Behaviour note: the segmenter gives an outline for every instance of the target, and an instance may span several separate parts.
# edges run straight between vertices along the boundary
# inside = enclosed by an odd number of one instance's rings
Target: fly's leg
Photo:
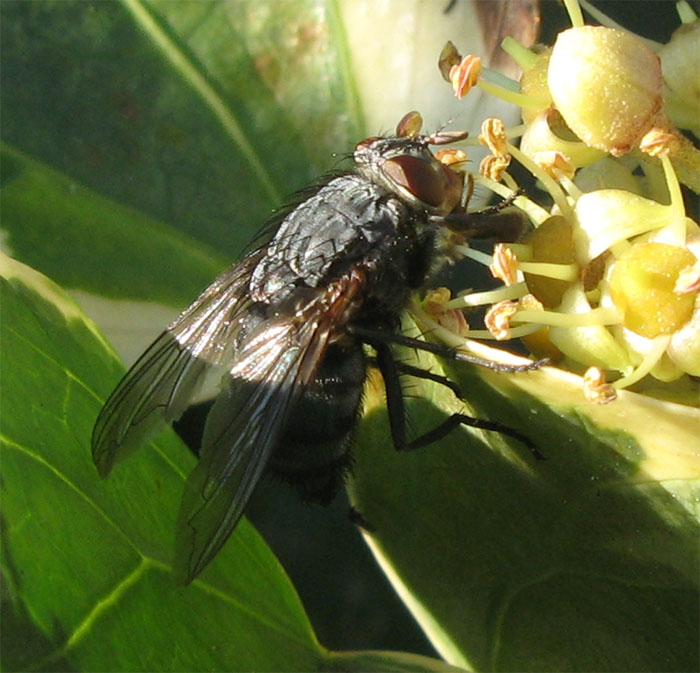
[[[491,360],[475,356],[442,344],[435,344],[411,337],[382,330],[378,330],[355,325],[348,328],[349,331],[357,335],[366,343],[377,349],[377,344],[393,343],[427,352],[456,361],[465,362],[501,372],[508,373],[524,372],[538,369],[550,363],[548,359],[538,360],[520,365],[508,365]]]
[[[465,414],[455,413],[431,430],[410,441],[406,438],[405,407],[403,393],[400,383],[400,375],[404,373],[434,381],[447,386],[461,398],[459,387],[444,377],[425,370],[395,361],[390,346],[385,342],[375,342],[370,344],[375,348],[377,354],[376,361],[385,383],[387,402],[387,409],[393,442],[398,451],[407,451],[417,449],[438,441],[460,425],[497,432],[516,439],[525,445],[536,458],[541,460],[545,458],[530,439],[518,431],[493,421],[474,418]]]
[[[400,374],[408,375],[433,381],[442,385],[450,389],[458,399],[464,399],[460,386],[445,376],[437,374],[425,369],[408,364],[399,360],[394,360],[395,365]],[[368,364],[376,368],[380,367],[379,366],[377,357],[367,357]]]
[[[505,198],[495,204],[473,212],[472,214],[478,216],[487,216],[495,214],[514,204],[514,203],[517,198],[525,193],[523,189],[518,189]]]
[[[400,373],[435,382],[449,388],[457,398],[464,399],[464,396],[459,385],[445,376],[434,373],[428,370],[395,360],[395,364]]]
[[[501,241],[509,242],[519,240],[527,223],[525,216],[519,212],[500,212],[513,204],[516,199],[523,194],[523,190],[518,190],[496,204],[477,211],[468,212],[460,211],[441,216],[434,216],[434,221],[439,225],[470,238],[496,238]]]

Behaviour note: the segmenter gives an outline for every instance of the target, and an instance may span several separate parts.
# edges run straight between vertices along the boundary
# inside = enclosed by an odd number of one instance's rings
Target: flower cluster
[[[486,264],[505,287],[488,292],[470,293],[451,299],[442,290],[427,297],[422,308],[447,329],[459,328],[460,337],[522,338],[531,351],[585,373],[583,386],[589,399],[603,403],[614,400],[616,389],[627,387],[650,375],[663,383],[700,375],[700,226],[685,213],[681,184],[700,192],[700,160],[698,150],[676,127],[698,134],[700,115],[697,61],[693,52],[700,37],[700,22],[685,3],[678,3],[682,24],[667,45],[651,45],[631,33],[613,27],[584,25],[577,2],[567,0],[573,27],[560,33],[554,46],[529,51],[508,37],[502,46],[524,70],[517,92],[493,83],[476,56],[461,57],[450,42],[440,56],[439,67],[460,98],[475,86],[521,106],[523,125],[507,130],[498,119],[485,120],[478,141],[491,151],[481,164],[477,183],[514,202],[534,226],[518,244],[498,244],[490,257],[463,245],[457,251]],[[546,208],[523,194],[508,169],[513,160],[524,166],[551,197],[552,205]],[[471,330],[453,312],[487,304],[486,330]],[[512,143],[520,136],[519,148]]]

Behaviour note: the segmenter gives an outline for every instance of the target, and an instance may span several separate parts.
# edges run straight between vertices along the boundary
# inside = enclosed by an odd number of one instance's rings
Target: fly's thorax
[[[262,258],[251,274],[250,293],[253,300],[279,302],[286,294],[295,293],[299,287],[320,288],[346,273],[353,267],[381,258],[387,248],[395,241],[407,235],[406,228],[427,226],[427,220],[420,223],[409,220],[414,210],[402,199],[382,185],[357,172],[330,178],[312,194],[289,210],[265,250]]]

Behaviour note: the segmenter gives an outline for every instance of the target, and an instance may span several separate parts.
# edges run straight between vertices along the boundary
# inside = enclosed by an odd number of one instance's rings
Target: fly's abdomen
[[[366,362],[360,344],[353,344],[349,349],[336,345],[329,347],[315,379],[304,391],[287,424],[280,444],[267,467],[270,471],[281,476],[295,487],[303,499],[325,503],[329,502],[340,487],[344,474],[350,466],[349,450],[353,431],[356,425],[366,373]]]

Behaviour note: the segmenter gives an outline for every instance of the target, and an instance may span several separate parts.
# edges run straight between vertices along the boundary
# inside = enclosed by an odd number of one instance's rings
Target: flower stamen
[[[507,340],[511,338],[510,326],[511,318],[517,313],[518,307],[517,302],[513,301],[502,301],[492,305],[487,312],[484,320],[487,328],[496,340]]]
[[[499,243],[494,248],[493,263],[488,267],[493,277],[500,280],[507,286],[514,285],[517,281],[518,261],[514,252],[505,244]]]
[[[585,398],[590,402],[601,405],[607,404],[617,399],[617,392],[614,386],[606,381],[604,372],[598,367],[593,366],[588,368],[583,377],[583,388]]]
[[[472,293],[461,294],[453,299],[445,303],[443,308],[448,309],[468,308],[496,303],[505,300],[517,299],[528,293],[526,283],[522,282],[516,284],[499,288],[494,290]]]

